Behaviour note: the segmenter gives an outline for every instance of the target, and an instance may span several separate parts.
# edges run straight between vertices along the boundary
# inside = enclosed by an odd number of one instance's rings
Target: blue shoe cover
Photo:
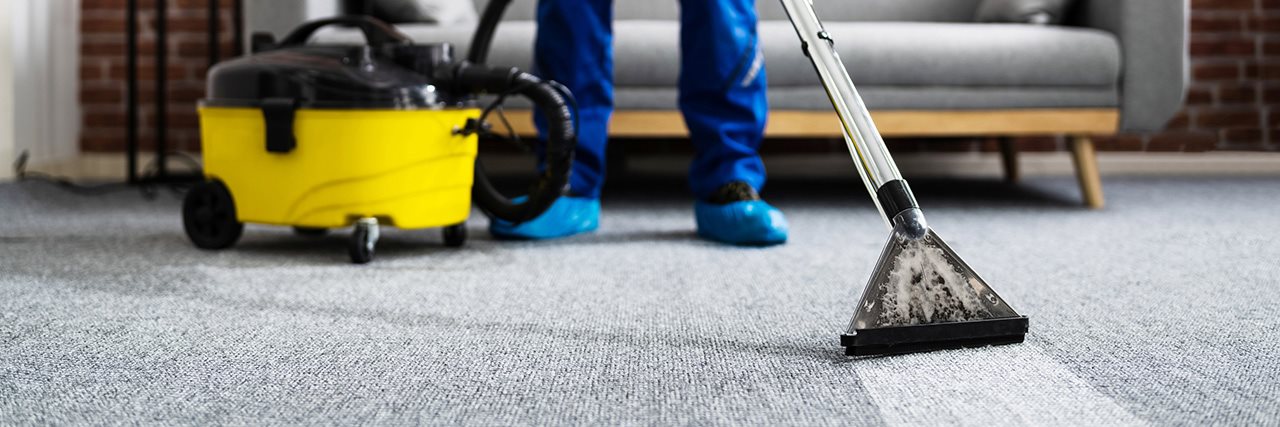
[[[761,200],[735,202],[721,205],[698,201],[695,206],[695,213],[699,235],[706,239],[735,245],[754,246],[769,246],[783,243],[787,240],[789,227],[784,215],[777,209]]]
[[[490,219],[490,234],[502,239],[537,240],[559,238],[594,231],[599,227],[600,201],[595,199],[562,196],[554,202],[548,210],[536,218],[517,225],[497,219]],[[518,203],[523,202],[525,197],[514,199]]]

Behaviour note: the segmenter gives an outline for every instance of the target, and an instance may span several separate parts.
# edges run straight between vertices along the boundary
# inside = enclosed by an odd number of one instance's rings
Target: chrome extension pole
[[[916,203],[891,156],[862,98],[854,86],[845,66],[834,49],[834,41],[824,29],[813,8],[812,0],[780,0],[802,43],[802,48],[814,65],[842,124],[844,136],[854,161],[866,186],[887,224],[892,228],[895,223],[907,222],[912,236],[922,236],[927,227]]]

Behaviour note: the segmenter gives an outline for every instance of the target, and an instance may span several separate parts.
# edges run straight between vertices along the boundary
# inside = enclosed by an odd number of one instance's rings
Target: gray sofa
[[[815,6],[885,134],[892,136],[985,136],[1070,135],[1087,205],[1101,207],[1102,197],[1089,135],[1160,129],[1180,109],[1187,81],[1187,0],[1078,0],[1067,23],[1061,26],[973,23],[979,0],[815,0]],[[615,5],[616,102],[618,111],[611,132],[617,136],[683,136],[683,125],[675,109],[678,71],[678,3],[674,0],[616,0]],[[772,137],[839,136],[830,106],[789,22],[776,0],[759,0],[760,31],[767,67],[771,116],[768,134]],[[527,68],[531,62],[535,0],[515,0],[497,34],[490,62]],[[401,24],[401,31],[420,41],[450,41],[465,52],[472,30],[470,25],[448,27]],[[335,12],[337,0],[291,0],[305,4],[297,22]],[[361,36],[353,31],[336,30],[318,34],[317,42],[357,42]],[[250,1],[250,12],[279,15],[287,0]],[[1016,175],[1015,146],[1004,149],[1009,174]],[[273,18],[276,29],[296,25]],[[486,0],[474,0],[481,10]]]

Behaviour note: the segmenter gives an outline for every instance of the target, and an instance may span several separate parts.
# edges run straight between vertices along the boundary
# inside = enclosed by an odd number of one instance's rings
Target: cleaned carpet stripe
[[[1025,343],[1021,345],[997,347],[985,350],[956,350],[865,360],[858,372],[863,386],[878,407],[885,422],[891,426],[915,426],[923,424],[978,426],[1005,425],[1085,425],[1138,426],[1147,424],[1138,419],[1033,344]]]

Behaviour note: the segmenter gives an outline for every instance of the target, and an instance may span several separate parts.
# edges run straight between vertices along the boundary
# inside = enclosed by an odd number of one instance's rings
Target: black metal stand
[[[168,0],[155,0],[155,92],[154,96],[155,118],[155,171],[142,178],[138,172],[139,141],[138,98],[138,0],[127,0],[126,33],[126,83],[127,97],[126,126],[127,180],[130,185],[153,183],[176,183],[196,181],[204,178],[199,171],[193,174],[171,174],[168,169],[167,113],[168,101],[167,48]],[[208,0],[208,61],[210,68],[219,61],[221,56],[220,41],[220,0]],[[233,26],[236,53],[243,49],[243,0],[234,0],[233,5]]]

